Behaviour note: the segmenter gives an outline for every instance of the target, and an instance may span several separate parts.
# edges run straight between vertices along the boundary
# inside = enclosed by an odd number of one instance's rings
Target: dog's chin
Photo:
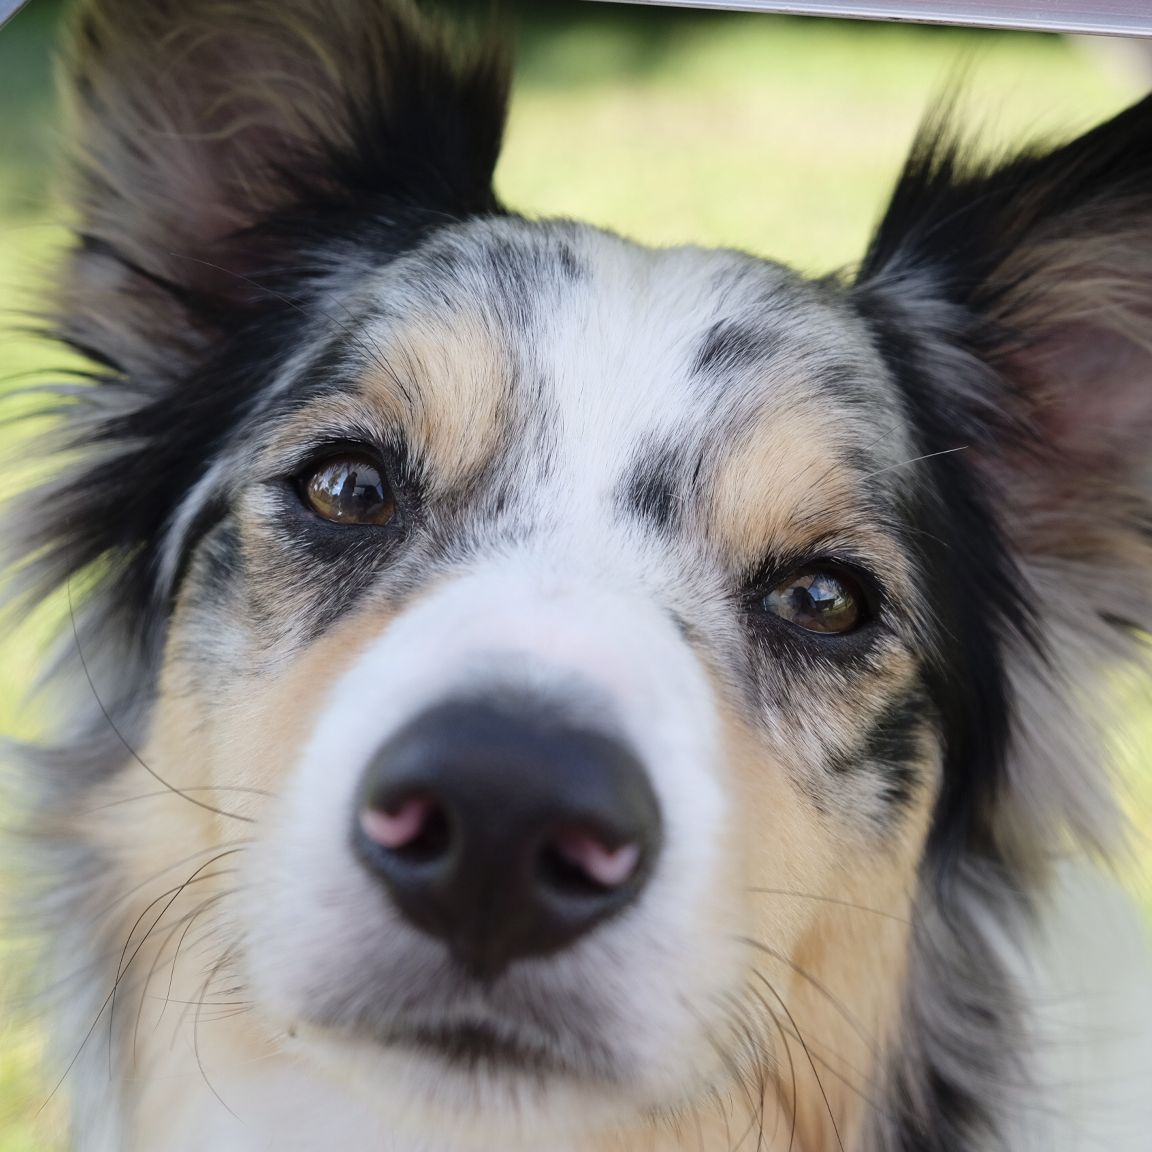
[[[550,1139],[554,1147],[559,1133],[572,1140],[598,1131],[635,1123],[662,1106],[660,1089],[618,1069],[605,1052],[566,1051],[560,1046],[480,1021],[448,1021],[440,1023],[399,1023],[377,1038],[350,1037],[311,1025],[294,1026],[292,1044],[297,1055],[318,1064],[414,1139],[442,1139],[461,1146],[482,1147]]]

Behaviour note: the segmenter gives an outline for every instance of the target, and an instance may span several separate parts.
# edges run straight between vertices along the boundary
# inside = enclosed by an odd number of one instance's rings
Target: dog
[[[811,1152],[1135,1151],[1152,1143],[1152,984],[1139,917],[1099,863],[1123,843],[1105,747],[1152,622],[1152,100],[1069,142],[985,160],[938,111],[921,132],[864,256],[853,271],[815,280],[739,251],[644,248],[593,226],[517,216],[492,191],[509,89],[508,55],[496,38],[454,36],[403,0],[81,0],[66,57],[75,238],[57,281],[53,334],[88,366],[55,393],[51,481],[16,498],[7,529],[19,604],[53,598],[68,609],[47,689],[56,693],[54,743],[26,749],[29,914],[38,917],[53,1093],[67,1097],[77,1152],[392,1152],[787,1149]]]

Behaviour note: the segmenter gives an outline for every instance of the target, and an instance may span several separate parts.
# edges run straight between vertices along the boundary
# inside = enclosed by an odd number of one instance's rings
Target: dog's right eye
[[[327,457],[313,464],[301,475],[299,483],[302,500],[316,515],[334,524],[364,526],[386,526],[395,519],[397,512],[395,495],[381,467],[366,455],[358,453],[346,453]]]

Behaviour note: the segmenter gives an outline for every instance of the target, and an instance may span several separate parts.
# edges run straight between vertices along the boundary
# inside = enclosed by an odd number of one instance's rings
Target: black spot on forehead
[[[657,529],[664,530],[672,528],[679,518],[682,496],[680,491],[683,468],[680,455],[672,445],[650,444],[636,453],[626,473],[620,489],[621,503],[625,511],[633,513]]]
[[[893,392],[881,375],[862,363],[849,363],[842,358],[828,357],[814,357],[811,367],[813,381],[827,396],[843,406],[854,409],[857,413],[874,416],[878,423],[886,420],[892,434],[898,433],[904,422],[892,403]],[[875,447],[881,447],[883,441],[877,441]]]
[[[693,359],[691,370],[693,376],[710,378],[723,377],[744,371],[765,360],[779,344],[779,337],[773,332],[747,321],[721,320],[711,326],[700,341]]]
[[[565,280],[571,283],[576,283],[586,278],[587,270],[580,261],[572,247],[565,241],[561,240],[556,243],[555,249],[558,266]]]
[[[532,322],[540,305],[554,300],[558,290],[584,280],[589,273],[564,230],[547,224],[537,224],[513,218],[503,218],[498,221],[484,221],[441,236],[428,251],[418,252],[411,273],[427,305],[456,306],[463,300],[492,308],[502,322],[524,327]]]
[[[483,278],[483,287],[490,302],[495,304],[501,314],[521,323],[526,322],[533,312],[542,284],[551,269],[538,251],[510,238],[498,237],[486,240],[477,255]]]

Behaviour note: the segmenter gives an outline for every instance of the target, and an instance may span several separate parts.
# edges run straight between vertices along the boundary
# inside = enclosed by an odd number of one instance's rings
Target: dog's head
[[[736,251],[650,250],[573,222],[535,222],[505,212],[492,192],[507,86],[499,52],[454,50],[402,3],[100,0],[84,6],[73,51],[78,237],[63,283],[62,336],[95,364],[95,386],[68,396],[67,435],[86,455],[22,515],[42,588],[97,573],[76,636],[101,712],[173,790],[165,818],[83,830],[121,877],[212,848],[237,854],[210,918],[221,965],[254,1007],[243,1024],[303,1060],[337,1065],[400,1113],[571,1131],[698,1102],[742,1079],[752,1096],[788,1079],[798,1033],[810,1038],[809,1069],[872,1068],[871,1083],[924,1073],[907,1097],[945,1132],[967,1120],[989,1066],[987,1030],[1010,1014],[985,926],[1032,876],[1062,821],[1093,831],[1105,805],[1084,763],[1071,707],[1131,626],[1150,622],[1148,436],[1152,428],[1152,108],[1141,106],[1069,146],[986,169],[964,163],[944,128],[925,133],[858,275],[816,282]],[[86,786],[144,792],[142,766],[116,742]]]

